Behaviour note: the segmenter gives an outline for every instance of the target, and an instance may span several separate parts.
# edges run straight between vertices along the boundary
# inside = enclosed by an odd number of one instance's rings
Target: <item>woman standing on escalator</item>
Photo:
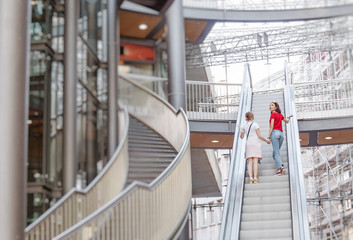
[[[271,112],[270,121],[269,135],[268,139],[270,139],[272,143],[273,149],[273,157],[276,163],[276,176],[285,175],[286,171],[280,157],[280,149],[282,145],[284,139],[282,125],[282,119],[285,123],[289,123],[289,121],[292,116],[292,115],[288,116],[288,118],[283,118],[285,117],[281,114],[281,110],[278,103],[276,102],[271,102],[269,108]]]
[[[270,140],[268,140],[261,136],[258,124],[254,120],[254,116],[252,112],[246,112],[245,117],[247,122],[241,127],[239,126],[241,134],[239,135],[242,140],[246,134],[246,153],[245,153],[247,161],[247,166],[249,177],[249,182],[250,184],[259,182],[258,177],[258,161],[262,159],[261,143],[260,140],[262,140],[270,144]]]

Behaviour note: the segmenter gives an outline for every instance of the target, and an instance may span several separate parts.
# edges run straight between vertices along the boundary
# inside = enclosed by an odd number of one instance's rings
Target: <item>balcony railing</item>
[[[186,81],[187,105],[187,115],[189,119],[218,120],[236,120],[239,105],[241,89],[241,84],[227,83],[215,83],[196,81]]]
[[[334,80],[330,80],[315,82],[303,83],[299,83],[295,84],[295,97],[297,113],[299,118],[327,118],[332,117],[353,116],[353,79],[336,79]]]
[[[192,81],[186,80],[186,111],[189,119],[198,120],[235,120],[237,116],[241,90],[241,84],[229,83],[215,83],[203,81]],[[133,74],[123,75],[129,77],[152,90],[161,97],[166,100],[168,95],[168,84],[167,79],[148,76],[149,77]]]
[[[295,90],[295,94],[296,110],[298,119],[328,118],[333,117],[353,116],[353,78],[344,79],[323,80],[310,82],[293,83]],[[216,83],[201,81],[186,81],[186,93],[187,115],[190,120],[235,120],[237,115],[241,89],[241,85],[232,83]],[[138,80],[145,86],[151,89],[164,99],[167,98],[168,81],[164,78],[150,77],[142,79],[142,75],[128,75],[131,79]],[[256,93],[261,93],[262,89],[264,93],[271,91],[282,90],[284,84],[280,83],[284,76],[282,72],[269,77],[269,79],[275,80],[276,84],[272,83],[271,89],[268,89],[268,80],[261,81],[259,86],[254,85],[254,89],[257,89]]]

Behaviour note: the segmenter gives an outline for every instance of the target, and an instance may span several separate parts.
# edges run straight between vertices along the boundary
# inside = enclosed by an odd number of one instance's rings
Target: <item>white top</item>
[[[246,139],[249,129],[250,125],[251,125],[251,127],[248,138],[248,140],[253,139],[258,139],[258,137],[256,133],[256,129],[259,129],[259,125],[255,122],[249,122],[245,123],[241,128],[240,131],[243,132],[244,132],[244,138]],[[251,123],[252,123],[253,123],[252,126]]]

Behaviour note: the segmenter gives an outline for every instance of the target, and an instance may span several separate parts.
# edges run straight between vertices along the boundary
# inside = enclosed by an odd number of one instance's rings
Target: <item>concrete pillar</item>
[[[64,58],[64,110],[63,155],[63,192],[64,194],[72,189],[75,185],[77,159],[76,134],[76,122],[77,118],[76,107],[77,61],[77,39],[78,33],[77,29],[78,7],[79,1],[73,0],[65,0],[65,15]]]
[[[119,41],[120,37],[120,29],[117,2],[116,0],[108,0],[108,150],[109,158],[112,156],[117,146],[118,127],[117,110],[117,97],[118,99],[117,90],[118,73],[117,71],[119,60],[120,54],[120,45]]]
[[[168,56],[168,67],[169,71],[168,73],[169,77],[168,88],[169,88],[168,97],[170,104],[176,109],[182,108],[186,111],[186,105],[185,74],[185,30],[183,13],[182,2],[181,0],[175,0],[169,8],[166,13],[166,20],[168,28],[167,36]]]
[[[0,191],[0,227],[1,239],[9,239],[20,240],[24,239],[24,229],[26,225],[26,200],[27,162],[28,128],[26,122],[28,115],[29,81],[29,74],[28,74],[30,41],[29,32],[29,25],[31,21],[31,16],[30,1],[14,0],[10,1],[4,0],[0,0],[0,71],[1,75],[0,82],[0,149],[1,154],[0,163],[0,180],[1,184]]]

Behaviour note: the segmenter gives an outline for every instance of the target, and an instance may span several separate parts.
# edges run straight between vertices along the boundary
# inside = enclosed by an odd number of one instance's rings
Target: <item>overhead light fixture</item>
[[[32,120],[29,119],[25,122],[29,125],[32,124]]]
[[[326,140],[331,140],[333,138],[331,137],[325,137]]]
[[[141,30],[145,30],[149,27],[145,24],[141,24],[137,27]]]
[[[213,140],[210,142],[214,143],[218,143],[220,141],[218,140]]]

